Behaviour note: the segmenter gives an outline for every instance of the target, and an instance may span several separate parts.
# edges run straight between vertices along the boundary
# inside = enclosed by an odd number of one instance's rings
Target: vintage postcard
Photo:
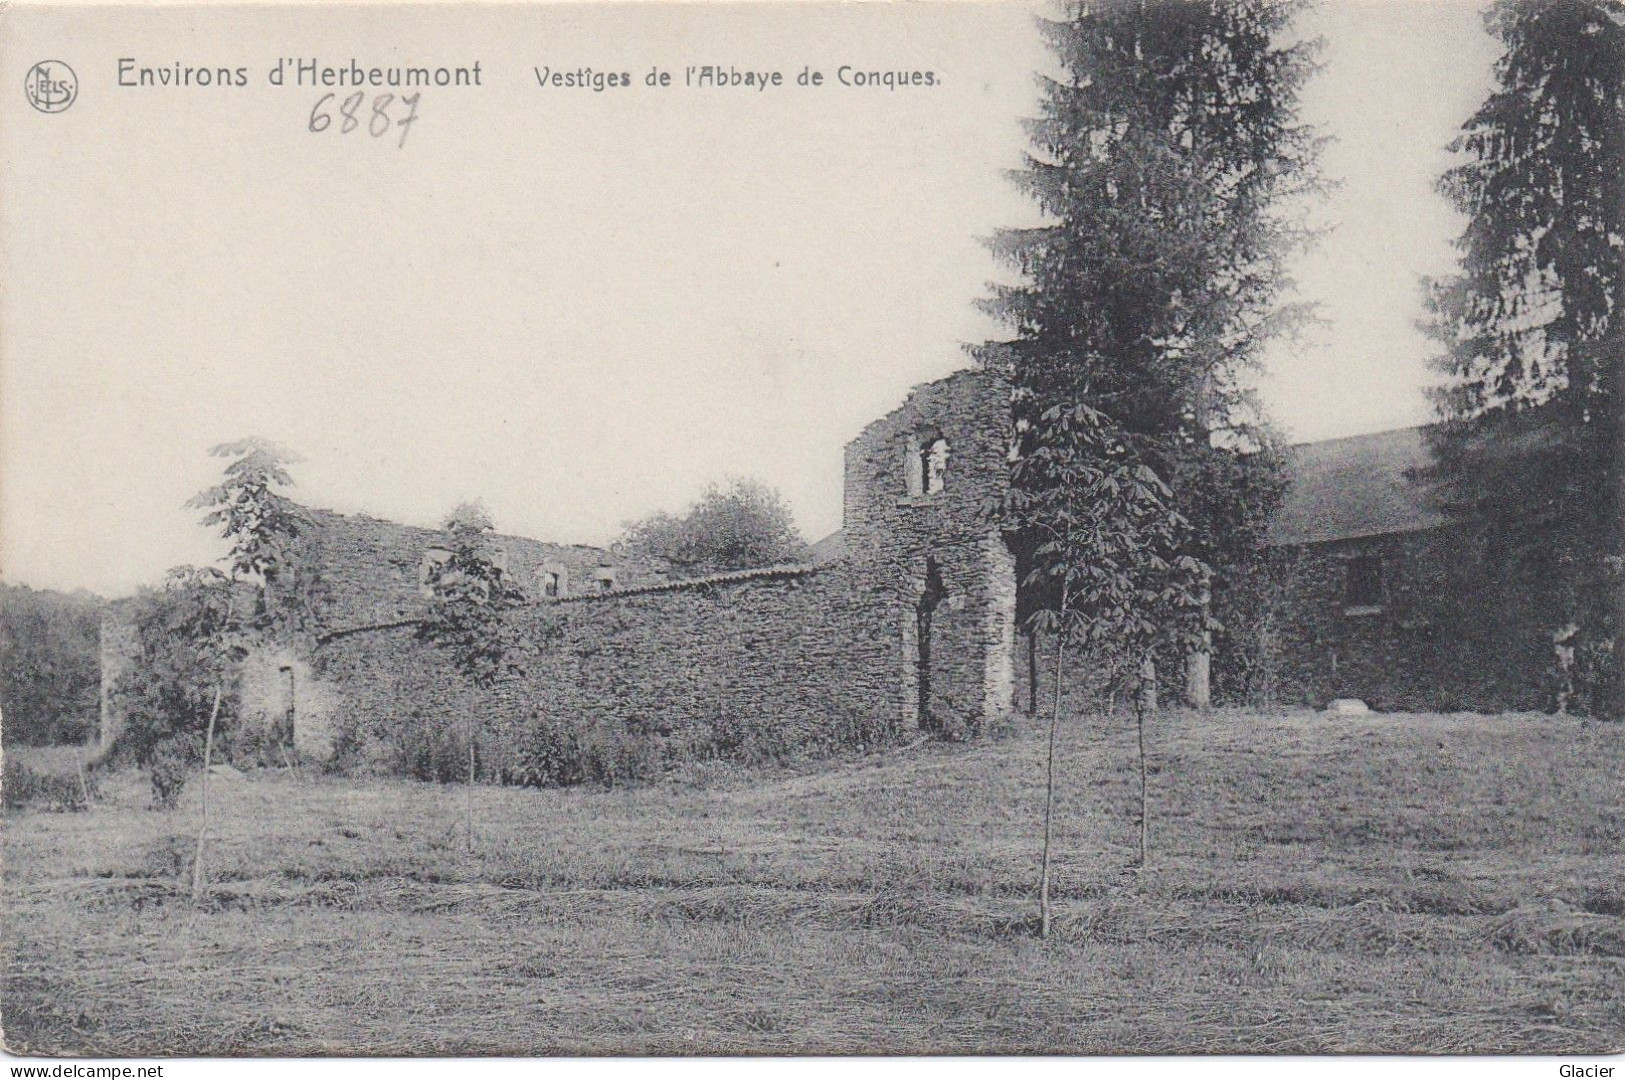
[[[1579,1055],[1564,1076],[1604,1077],[1625,1041],[1625,768],[1621,397],[1625,262],[1625,4],[1620,0],[923,0],[919,2],[96,4],[15,0],[0,7],[0,652],[4,1050],[24,1058],[856,1055]]]

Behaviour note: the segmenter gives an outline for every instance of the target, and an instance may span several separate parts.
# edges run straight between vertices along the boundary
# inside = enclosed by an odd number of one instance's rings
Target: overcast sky
[[[971,307],[999,270],[979,242],[996,227],[1034,220],[1001,171],[1018,164],[1042,55],[1028,5],[922,4],[361,10],[152,8],[83,12],[13,7],[0,51],[0,88],[18,86],[35,59],[63,59],[78,72],[80,98],[63,114],[36,114],[17,93],[0,94],[7,149],[0,179],[0,570],[12,581],[117,594],[215,551],[182,503],[215,475],[210,444],[256,432],[299,450],[298,494],[311,503],[431,526],[460,498],[483,498],[503,530],[557,540],[606,543],[628,518],[691,501],[709,480],[754,475],[783,491],[809,540],[839,526],[841,446],[916,384],[966,364],[961,345],[1000,332]],[[1328,40],[1326,67],[1306,95],[1307,116],[1335,138],[1324,166],[1345,185],[1318,214],[1333,230],[1299,268],[1302,298],[1319,301],[1328,324],[1303,345],[1275,350],[1263,389],[1275,417],[1302,440],[1424,421],[1427,342],[1416,332],[1419,274],[1448,271],[1458,222],[1431,189],[1453,132],[1486,91],[1494,52],[1472,4],[1335,1],[1305,21]],[[263,85],[279,55],[335,62],[482,64],[483,88],[426,92],[405,146],[305,130],[317,92]],[[942,85],[901,91],[539,90],[532,65],[633,72],[709,63],[780,69],[931,69]],[[148,65],[246,66],[250,88],[118,88],[120,56]]]

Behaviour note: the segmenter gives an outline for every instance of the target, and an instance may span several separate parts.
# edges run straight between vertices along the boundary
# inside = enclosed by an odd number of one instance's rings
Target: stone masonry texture
[[[635,739],[665,761],[722,754],[792,756],[868,746],[923,730],[953,738],[973,736],[1014,710],[1051,707],[1054,643],[1016,632],[1017,568],[995,516],[1009,484],[1009,387],[994,373],[965,371],[916,388],[898,408],[870,424],[845,449],[843,527],[828,562],[673,581],[661,566],[634,562],[607,550],[506,536],[492,538],[505,572],[533,600],[511,616],[530,646],[520,660],[525,674],[487,693],[475,692],[415,630],[427,610],[422,575],[443,534],[368,517],[312,509],[299,553],[317,613],[315,632],[250,657],[242,670],[242,724],[291,737],[305,759],[330,760],[354,732],[386,733],[407,725],[443,731],[474,715],[489,771],[503,774],[541,727]],[[1553,650],[1537,599],[1494,590],[1501,573],[1486,546],[1430,519],[1401,531],[1278,543],[1272,554],[1284,585],[1273,601],[1268,701],[1319,707],[1336,697],[1359,697],[1380,710],[1544,708]],[[134,653],[129,603],[113,602],[104,610],[102,744],[120,729],[110,689]],[[1349,566],[1357,559],[1380,563],[1380,603],[1348,603]],[[1090,657],[1068,660],[1068,685],[1084,696],[1104,691]],[[1319,500],[1335,499],[1339,485],[1320,485]],[[1260,686],[1231,690],[1257,703]],[[1223,634],[1215,657],[1225,686]]]
[[[337,637],[319,648],[318,666],[324,683],[336,688],[338,706],[353,729],[377,731],[407,712],[449,728],[472,709],[493,741],[520,743],[537,722],[589,730],[609,729],[653,740],[668,761],[713,753],[748,732],[755,748],[779,756],[859,748],[887,741],[897,733],[889,721],[895,711],[890,642],[881,633],[876,607],[854,591],[843,567],[830,567],[532,606],[512,616],[537,646],[520,659],[524,673],[486,693],[474,689],[408,627]]]
[[[1007,491],[1010,401],[1008,385],[990,372],[964,372],[919,388],[900,407],[867,427],[846,449],[843,530],[847,563],[860,589],[883,600],[892,639],[901,643],[896,665],[903,725],[936,728],[950,735],[970,734],[1014,706],[1015,569],[994,514]],[[908,455],[938,439],[947,441],[947,464],[942,491],[910,494]],[[936,592],[928,622],[919,618],[922,602]],[[921,651],[921,631],[929,632],[927,648]]]
[[[442,653],[415,635],[427,607],[422,585],[425,560],[434,558],[441,534],[366,517],[313,510],[299,551],[319,624],[308,640],[268,650],[244,664],[243,719],[275,729],[292,712],[294,741],[305,757],[328,758],[355,732],[386,733],[399,724],[446,730],[476,716],[484,771],[504,774],[541,727],[622,734],[656,747],[664,761],[739,751],[789,756],[866,747],[923,728],[957,736],[972,734],[1013,707],[1016,572],[992,514],[1007,484],[1009,388],[992,374],[963,372],[916,389],[901,407],[871,425],[846,448],[843,556],[828,565],[769,568],[689,581],[668,581],[660,567],[638,564],[601,549],[495,536],[507,572],[532,600],[510,616],[524,641],[521,675],[482,693],[461,678]],[[909,469],[923,469],[921,449],[940,442],[940,490],[910,494]],[[128,640],[113,614],[103,680],[116,678]],[[564,584],[559,597],[545,595],[549,579]],[[613,573],[613,589],[599,591],[605,573]]]
[[[1497,597],[1481,579],[1489,572],[1472,567],[1475,544],[1462,531],[1449,527],[1276,549],[1275,556],[1284,563],[1286,588],[1280,602],[1280,674],[1274,697],[1279,701],[1319,707],[1336,698],[1358,698],[1381,710],[1464,710],[1541,709],[1549,704],[1545,679],[1553,658],[1549,631],[1538,622],[1534,601]],[[1380,566],[1381,595],[1377,604],[1352,606],[1344,601],[1350,565],[1356,559],[1373,560]]]

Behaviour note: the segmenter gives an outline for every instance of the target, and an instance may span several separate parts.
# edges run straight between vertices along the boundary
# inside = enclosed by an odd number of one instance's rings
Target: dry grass
[[[195,912],[182,896],[195,805],[150,812],[141,776],[110,777],[107,800],[87,814],[15,814],[4,819],[5,1032],[10,1049],[32,1053],[697,1053],[906,1051],[1225,1052],[1600,1052],[1625,1046],[1624,728],[1534,717],[1277,717],[1165,715],[1153,733],[1153,867],[1131,872],[1135,801],[1129,725],[1074,722],[1063,745],[1056,937],[1033,939],[1041,741],[1035,732],[967,748],[930,743],[888,756],[767,775],[703,768],[655,786],[611,791],[479,790],[480,850],[463,852],[461,789],[268,773],[215,786],[221,812],[210,903]]]

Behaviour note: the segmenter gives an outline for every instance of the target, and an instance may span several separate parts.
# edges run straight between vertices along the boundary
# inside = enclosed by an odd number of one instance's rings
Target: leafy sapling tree
[[[237,684],[230,654],[232,607],[227,575],[214,567],[186,567],[171,569],[159,589],[144,590],[131,601],[136,654],[112,688],[123,720],[117,740],[108,750],[115,756],[132,759],[147,771],[156,806],[173,810],[190,775],[202,761],[206,729],[234,719],[238,710]]]
[[[1047,938],[1051,924],[1050,884],[1055,780],[1055,746],[1065,692],[1067,654],[1087,652],[1105,659],[1113,685],[1127,683],[1133,691],[1139,746],[1140,798],[1139,862],[1147,862],[1148,812],[1145,724],[1148,701],[1142,683],[1158,649],[1187,647],[1203,633],[1203,588],[1209,572],[1205,563],[1183,552],[1189,523],[1173,508],[1173,493],[1150,462],[1153,458],[1135,437],[1088,404],[1049,407],[1024,429],[1025,450],[1015,467],[1016,479],[1006,497],[1006,525],[1033,538],[1031,567],[1023,584],[1038,598],[1028,624],[1031,632],[1054,640],[1054,696],[1049,720],[1043,839],[1039,890],[1041,935]]]
[[[459,505],[445,521],[443,546],[428,567],[426,582],[431,594],[428,616],[418,626],[417,637],[444,650],[459,673],[478,689],[488,692],[507,679],[524,674],[520,658],[531,645],[507,615],[526,600],[524,595],[503,572],[491,542],[492,526],[487,510],[476,502]],[[477,777],[476,718],[471,708],[462,716],[468,761],[465,806],[468,850],[472,852],[475,844],[473,790]]]
[[[203,570],[197,583],[219,598],[200,609],[210,614],[191,623],[184,629],[213,674],[212,700],[204,737],[201,765],[201,819],[194,857],[192,888],[194,902],[201,897],[204,880],[204,856],[210,824],[209,776],[218,724],[231,672],[247,655],[253,644],[287,628],[298,610],[279,593],[278,584],[292,577],[293,547],[307,524],[301,509],[280,490],[293,485],[286,467],[298,458],[267,440],[252,437],[212,447],[210,455],[230,459],[221,482],[192,497],[187,506],[206,511],[203,524],[216,527],[228,546],[225,571]]]

